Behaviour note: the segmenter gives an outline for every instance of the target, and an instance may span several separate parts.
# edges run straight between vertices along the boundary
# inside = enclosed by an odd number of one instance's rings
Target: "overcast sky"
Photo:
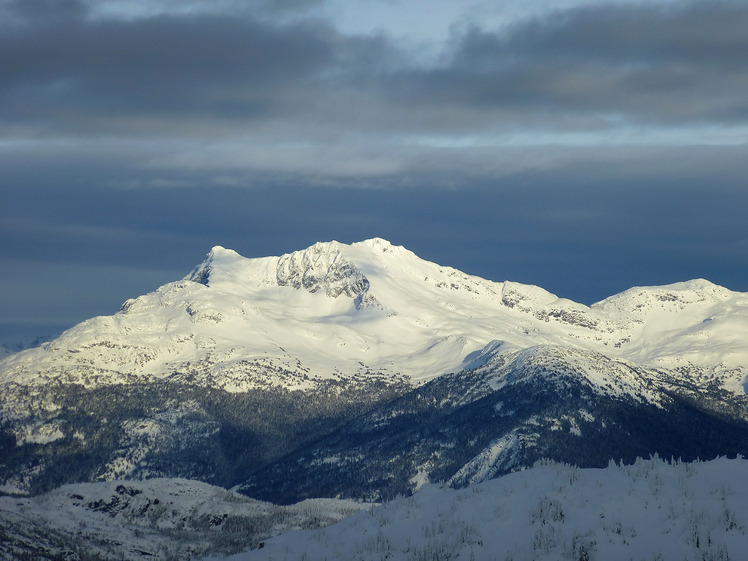
[[[0,335],[53,332],[95,315],[115,313],[122,301],[184,276],[214,244],[229,247],[248,257],[281,254],[333,239],[349,243],[378,235],[414,251],[422,257],[497,281],[511,280],[539,285],[559,295],[588,304],[635,285],[662,284],[701,277],[735,290],[748,291],[748,2],[697,1],[381,0],[0,0]]]

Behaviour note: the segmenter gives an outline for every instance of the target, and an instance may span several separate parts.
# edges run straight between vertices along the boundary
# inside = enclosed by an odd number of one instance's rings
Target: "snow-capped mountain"
[[[748,294],[735,293],[701,279],[662,287],[635,288],[588,307],[556,296],[536,286],[488,281],[422,260],[409,251],[379,238],[353,244],[323,243],[280,257],[248,259],[218,246],[185,279],[165,285],[154,292],[126,302],[118,313],[84,322],[42,347],[12,356],[2,363],[3,383],[30,385],[56,380],[88,387],[162,379],[197,381],[205,385],[238,392],[267,384],[306,389],[323,379],[345,379],[364,373],[391,379],[400,377],[417,384],[471,365],[474,356],[497,339],[520,349],[542,344],[589,350],[646,367],[661,368],[689,367],[697,369],[702,377],[716,378],[730,390],[742,395],[748,355]]]
[[[249,259],[218,246],[183,279],[126,302],[115,315],[90,319],[40,347],[0,360],[0,452],[0,492],[25,494],[49,491],[63,483],[129,478],[186,477],[224,486],[236,486],[253,496],[290,502],[306,497],[331,496],[382,498],[418,488],[425,481],[448,481],[457,487],[531,465],[539,456],[597,466],[618,448],[622,457],[665,451],[686,457],[748,451],[745,386],[748,362],[748,296],[699,280],[660,287],[634,288],[589,307],[560,298],[536,286],[489,281],[420,259],[414,253],[378,238],[348,245],[330,241],[278,257]],[[293,483],[282,479],[288,469],[298,474]]]

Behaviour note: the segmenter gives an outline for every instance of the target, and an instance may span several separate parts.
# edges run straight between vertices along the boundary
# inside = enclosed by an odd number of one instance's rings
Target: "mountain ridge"
[[[748,454],[748,347],[748,297],[700,279],[658,287],[636,287],[590,306],[563,299],[537,286],[487,280],[423,260],[406,249],[377,238],[352,244],[328,242],[276,257],[247,258],[218,245],[183,278],[126,302],[117,314],[89,319],[52,341],[0,361],[0,452],[6,460],[0,467],[0,493],[39,494],[67,482],[184,477],[239,490],[255,498],[283,503],[319,496],[377,499],[411,492],[426,481],[445,481],[458,486],[526,467],[542,457],[600,467],[616,454],[629,459],[655,452],[692,459],[705,454]]]
[[[62,342],[73,355],[87,345],[106,344],[108,339],[132,339],[144,352],[124,362],[125,374],[177,371],[181,364],[203,359],[219,336],[232,343],[228,350],[220,349],[225,361],[241,355],[257,357],[278,346],[303,362],[314,362],[312,355],[329,349],[325,360],[303,365],[321,377],[331,376],[325,365],[334,364],[345,376],[358,371],[361,362],[371,371],[392,371],[393,366],[417,383],[465,366],[467,357],[499,338],[523,347],[538,343],[570,345],[655,367],[693,364],[711,371],[725,371],[748,364],[748,352],[738,343],[744,334],[748,340],[748,297],[700,279],[658,287],[635,287],[589,306],[559,298],[539,287],[510,282],[492,282],[422,260],[409,251],[379,238],[348,245],[333,241],[281,256],[250,259],[217,245],[186,278],[124,303],[119,313],[86,321],[31,354],[43,355]],[[258,342],[252,345],[220,330],[222,324],[251,335]],[[742,380],[730,379],[731,390],[742,394]],[[278,362],[288,362],[287,352],[276,352]],[[13,369],[13,357],[4,361],[4,370]],[[142,317],[142,321],[127,321],[140,312]],[[154,342],[137,334],[149,332]]]

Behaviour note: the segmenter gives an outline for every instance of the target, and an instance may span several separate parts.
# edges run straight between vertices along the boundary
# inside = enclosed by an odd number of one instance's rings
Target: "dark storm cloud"
[[[637,163],[624,160],[588,161],[580,168],[571,165],[544,171],[526,171],[498,180],[485,177],[464,179],[460,189],[435,189],[427,179],[406,189],[385,188],[368,190],[282,185],[257,180],[252,189],[218,188],[161,189],[145,188],[103,190],[97,185],[108,174],[128,174],[126,169],[105,163],[74,185],[60,165],[48,177],[38,176],[33,187],[11,181],[5,191],[8,203],[0,208],[0,238],[13,242],[1,245],[0,253],[7,279],[25,270],[62,270],[67,277],[48,278],[51,295],[72,286],[107,296],[107,306],[100,313],[113,313],[124,300],[187,274],[214,244],[228,246],[247,256],[277,255],[333,238],[347,243],[379,235],[416,252],[419,256],[497,281],[508,280],[537,284],[562,296],[589,303],[634,285],[668,283],[702,276],[736,290],[748,290],[748,233],[744,216],[748,198],[743,179],[748,175],[748,159],[736,148],[732,155],[693,148],[671,151],[657,150]],[[122,269],[133,278],[132,290],[113,290],[89,272],[97,267]],[[12,291],[1,295],[11,310]],[[126,287],[124,272],[117,282]],[[143,278],[153,284],[143,288]]]
[[[707,121],[745,121],[748,116],[748,99],[744,94],[748,85],[748,4],[741,2],[697,2],[684,4],[651,5],[590,6],[553,13],[496,31],[473,28],[455,38],[454,49],[440,66],[402,77],[401,87],[390,93],[420,105],[427,102],[439,107],[467,107],[485,116],[493,110],[504,111],[503,117],[515,122],[543,116],[550,120],[573,116],[577,127],[585,127],[578,117],[608,116],[647,122],[657,121],[689,123]]]
[[[123,19],[86,17],[84,5],[74,0],[59,3],[21,0],[5,5],[5,13],[16,13],[0,31],[0,116],[6,123],[37,125],[70,133],[95,127],[107,131],[147,132],[171,122],[177,128],[188,118],[198,123],[241,127],[258,119],[281,123],[288,129],[321,122],[342,131],[380,131],[407,134],[524,126],[542,130],[578,130],[638,123],[698,124],[708,122],[745,123],[748,116],[748,33],[748,3],[722,2],[652,5],[591,6],[559,12],[496,30],[471,28],[456,36],[437,62],[424,64],[383,37],[346,37],[328,24],[310,19],[286,23],[266,17],[271,4],[281,11],[300,9],[312,3],[302,0],[268,4],[254,3],[253,13],[164,13],[151,17]]]
[[[25,25],[7,29],[0,36],[0,110],[4,119],[13,122],[35,122],[64,128],[84,127],[92,121],[102,120],[114,123],[118,117],[203,116],[220,119],[249,117],[271,113],[281,105],[287,111],[289,98],[297,103],[305,97],[301,88],[321,70],[329,66],[333,57],[335,33],[326,25],[305,23],[277,27],[252,19],[203,14],[199,16],[161,16],[132,20],[87,21],[76,18],[44,25]]]

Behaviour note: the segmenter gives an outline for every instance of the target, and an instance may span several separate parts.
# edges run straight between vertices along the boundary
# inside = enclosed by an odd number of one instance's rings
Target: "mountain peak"
[[[278,286],[290,286],[297,289],[302,288],[311,293],[322,291],[329,297],[336,298],[342,294],[355,299],[357,309],[361,306],[370,286],[370,282],[359,268],[348,258],[341,251],[344,246],[337,241],[323,243],[318,242],[309,248],[281,256],[278,260],[276,271],[276,278]]]
[[[335,254],[340,252],[341,248],[344,244],[341,243],[335,240],[325,242],[319,241],[315,243],[311,246],[305,249],[300,250],[291,253],[305,253],[320,254],[331,253]]]
[[[394,247],[392,243],[385,239],[377,237],[372,238],[368,239],[358,242],[362,245],[377,249],[379,249],[384,252],[388,251],[390,248]]]
[[[245,260],[236,251],[216,245],[207,254],[203,262],[194,268],[186,278],[189,280],[208,286],[211,280],[211,273],[218,267],[224,267],[240,260]]]
[[[325,242],[319,241],[305,249],[293,252],[293,254],[309,253],[314,255],[325,254],[337,254],[353,248],[362,247],[377,251],[384,253],[394,250],[405,250],[400,246],[396,246],[386,239],[378,237],[374,237],[350,244],[346,244],[335,240]]]
[[[609,311],[615,309],[627,313],[644,313],[655,308],[676,310],[700,304],[705,306],[722,302],[730,298],[734,293],[723,287],[704,279],[694,279],[687,281],[659,286],[644,286],[634,287],[596,303],[591,307]]]
[[[363,303],[373,301],[373,297],[364,298],[370,284],[357,262],[361,258],[365,263],[369,261],[365,256],[372,251],[376,254],[384,254],[396,249],[403,253],[405,248],[398,248],[382,238],[374,238],[349,245],[335,241],[317,242],[306,248],[276,257],[261,259],[244,258],[235,251],[218,245],[213,247],[202,262],[192,270],[185,279],[208,286],[214,286],[217,279],[243,284],[255,282],[269,283],[305,290],[311,293],[321,292],[335,299],[341,294],[356,299],[356,307],[360,308]],[[356,248],[369,250],[362,255]]]
[[[217,245],[212,248],[205,258],[210,260],[219,259],[229,257],[239,257],[239,255],[236,251],[222,247],[224,246]]]
[[[316,377],[328,379],[331,369],[350,377],[365,369],[400,373],[418,383],[468,365],[475,368],[489,359],[479,352],[496,339],[506,342],[501,351],[541,344],[567,346],[660,368],[694,365],[705,372],[730,372],[726,387],[743,394],[747,297],[700,279],[658,287],[634,288],[589,307],[559,297],[537,286],[509,282],[496,283],[421,259],[409,250],[377,237],[349,244],[336,241],[318,242],[306,248],[279,256],[248,258],[217,244],[185,278],[125,304],[120,315],[79,326],[59,347],[74,349],[64,360],[88,364],[79,350],[103,343],[122,346],[122,371],[160,375],[205,359],[206,349],[219,349],[234,360],[252,360],[272,349],[282,349],[283,356],[297,356]],[[152,357],[141,365],[135,347]],[[243,388],[256,382],[248,379],[236,383]]]

